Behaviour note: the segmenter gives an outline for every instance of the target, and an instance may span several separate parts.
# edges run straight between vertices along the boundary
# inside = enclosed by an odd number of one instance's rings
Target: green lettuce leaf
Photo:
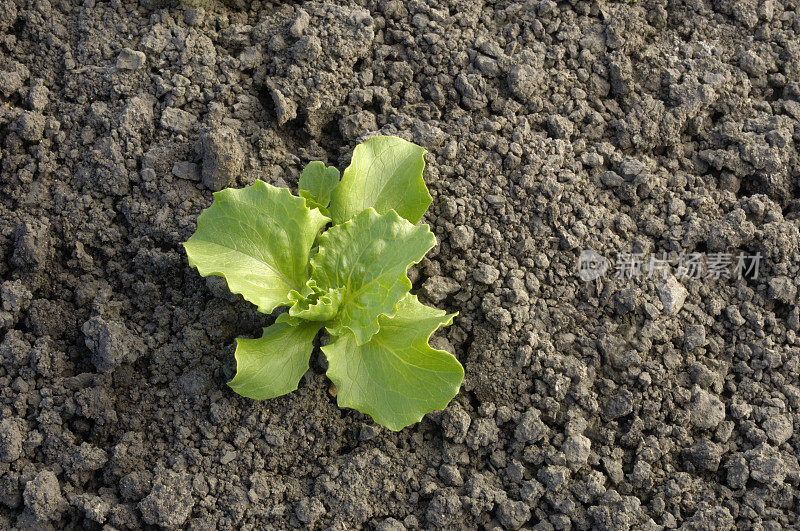
[[[331,194],[339,183],[340,175],[339,171],[334,167],[326,167],[324,163],[320,161],[312,161],[306,166],[301,175],[299,181],[299,195],[307,200],[308,207],[318,208],[325,213],[331,199]]]
[[[291,195],[288,190],[272,186],[257,180],[254,185],[241,189],[227,189],[214,193],[214,203],[200,214],[196,232],[183,244],[188,256],[190,266],[196,267],[202,276],[217,275],[225,278],[231,292],[240,294],[247,300],[257,305],[260,312],[271,313],[277,306],[290,304],[289,293],[293,290],[300,292],[308,279],[309,252],[320,230],[330,220],[317,210],[308,208],[304,199]]]
[[[337,289],[330,288],[326,290],[319,289],[313,279],[308,281],[306,287],[302,293],[295,291],[290,292],[289,296],[294,302],[288,312],[290,316],[311,321],[318,321],[322,322],[331,320],[336,316],[343,297],[342,293]]]
[[[281,318],[285,313],[278,318],[275,324],[263,329],[263,337],[256,339],[246,339],[238,338],[235,354],[237,365],[237,374],[228,384],[236,393],[242,396],[258,400],[273,398],[296,390],[303,375],[308,369],[315,336],[322,327],[322,323],[304,322],[294,325]]]
[[[340,335],[349,329],[353,334],[358,344],[363,344],[379,330],[378,318],[381,314],[394,315],[396,305],[411,288],[411,284],[406,275],[408,267],[420,261],[437,242],[427,225],[416,227],[393,211],[380,215],[373,208],[368,208],[346,223],[333,226],[320,236],[318,253],[311,259],[312,279],[320,290],[336,289],[342,294],[341,304],[336,319],[325,326],[332,335]]]
[[[359,345],[353,333],[346,333],[322,348],[329,362],[328,376],[338,388],[337,400],[340,407],[349,407],[370,415],[377,422],[395,431],[419,421],[427,412],[444,409],[457,393],[463,380],[464,370],[456,358],[448,352],[430,348],[428,341],[433,332],[443,325],[450,325],[455,315],[421,304],[416,296],[408,294],[398,303],[396,316],[380,316],[380,330],[365,344]]]
[[[350,164],[345,170],[340,185],[333,190],[329,212],[335,223],[339,224],[351,219],[366,208],[372,207],[381,214],[394,210],[402,217],[414,224],[418,223],[431,203],[432,199],[425,185],[422,177],[425,149],[401,138],[390,136],[376,136],[355,147]]]

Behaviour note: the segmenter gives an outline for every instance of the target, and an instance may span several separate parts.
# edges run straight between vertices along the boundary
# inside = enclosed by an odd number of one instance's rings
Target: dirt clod
[[[287,3],[239,0],[213,2],[0,1],[0,462],[0,528],[384,529],[775,529],[796,527],[800,479],[800,282],[800,31],[797,2],[496,2],[368,0]],[[182,246],[216,191],[262,180],[295,191],[301,170],[312,159],[344,169],[355,145],[372,134],[402,135],[427,149],[425,178],[434,201],[425,217],[439,244],[411,273],[414,294],[458,317],[432,337],[432,345],[454,352],[465,368],[465,382],[452,404],[399,433],[382,429],[366,415],[337,407],[322,351],[316,350],[296,393],[259,403],[237,397],[225,384],[235,374],[234,339],[257,336],[272,320],[229,291],[223,278],[202,278],[188,266]],[[650,272],[654,258],[669,267]]]

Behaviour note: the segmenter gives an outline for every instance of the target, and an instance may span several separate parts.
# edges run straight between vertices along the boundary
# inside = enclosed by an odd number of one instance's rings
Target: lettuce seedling
[[[299,197],[261,181],[242,189],[226,189],[214,194],[213,204],[199,215],[196,232],[184,244],[190,263],[202,275],[224,276],[231,292],[240,294],[268,315],[280,306],[289,308],[256,339],[236,339],[237,374],[228,384],[237,394],[254,399],[268,399],[294,391],[309,365],[315,337],[324,326],[331,339],[322,349],[328,361],[327,375],[337,387],[337,404],[371,415],[375,421],[395,431],[419,421],[425,413],[444,408],[459,390],[465,373],[453,354],[429,347],[428,339],[439,327],[451,324],[455,315],[423,305],[410,291],[407,269],[420,261],[437,242],[427,225],[417,225],[432,201],[422,177],[425,149],[397,137],[379,135],[357,146],[340,182],[338,170],[317,161],[309,163],[299,179]]]

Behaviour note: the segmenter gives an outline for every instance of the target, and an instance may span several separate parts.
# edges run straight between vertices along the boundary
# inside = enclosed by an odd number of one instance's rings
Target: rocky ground
[[[0,0],[0,529],[291,528],[400,530],[429,528],[542,529],[781,529],[800,522],[800,353],[798,295],[800,256],[800,4],[795,0],[589,2],[442,0],[277,3],[262,1],[203,2],[201,7],[160,0]],[[189,267],[181,246],[216,189],[263,181],[293,188],[306,161],[322,160],[343,168],[357,142],[375,133],[400,135],[428,148],[426,178],[435,201],[427,217],[440,245],[411,273],[421,299],[461,315],[433,341],[454,351],[467,371],[462,391],[449,407],[396,434],[352,410],[340,410],[328,392],[324,357],[317,351],[297,393],[259,404],[233,394],[224,384],[234,372],[233,339],[258,335],[268,317]],[[578,274],[579,255],[587,248],[611,259],[619,252],[680,258],[695,253],[761,254],[760,269],[741,278],[614,274],[585,282]]]

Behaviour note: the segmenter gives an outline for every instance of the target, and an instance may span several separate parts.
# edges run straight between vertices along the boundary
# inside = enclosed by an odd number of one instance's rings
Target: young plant
[[[184,244],[190,263],[202,276],[217,275],[226,278],[230,290],[256,305],[261,313],[270,314],[276,307],[289,307],[256,339],[236,339],[237,375],[227,384],[241,396],[260,400],[279,396],[295,390],[308,367],[315,337],[324,326],[331,339],[322,349],[329,363],[327,375],[337,387],[337,404],[371,415],[375,421],[395,431],[418,421],[429,411],[445,408],[460,388],[465,371],[452,353],[431,348],[427,340],[439,327],[451,324],[455,315],[423,305],[410,291],[407,269],[420,261],[437,242],[427,225],[417,225],[432,201],[422,178],[425,149],[397,137],[379,135],[357,146],[340,182],[338,170],[315,160],[306,166],[299,180],[299,197],[261,181],[242,189],[226,189],[214,194],[213,204],[199,215],[196,232]]]

